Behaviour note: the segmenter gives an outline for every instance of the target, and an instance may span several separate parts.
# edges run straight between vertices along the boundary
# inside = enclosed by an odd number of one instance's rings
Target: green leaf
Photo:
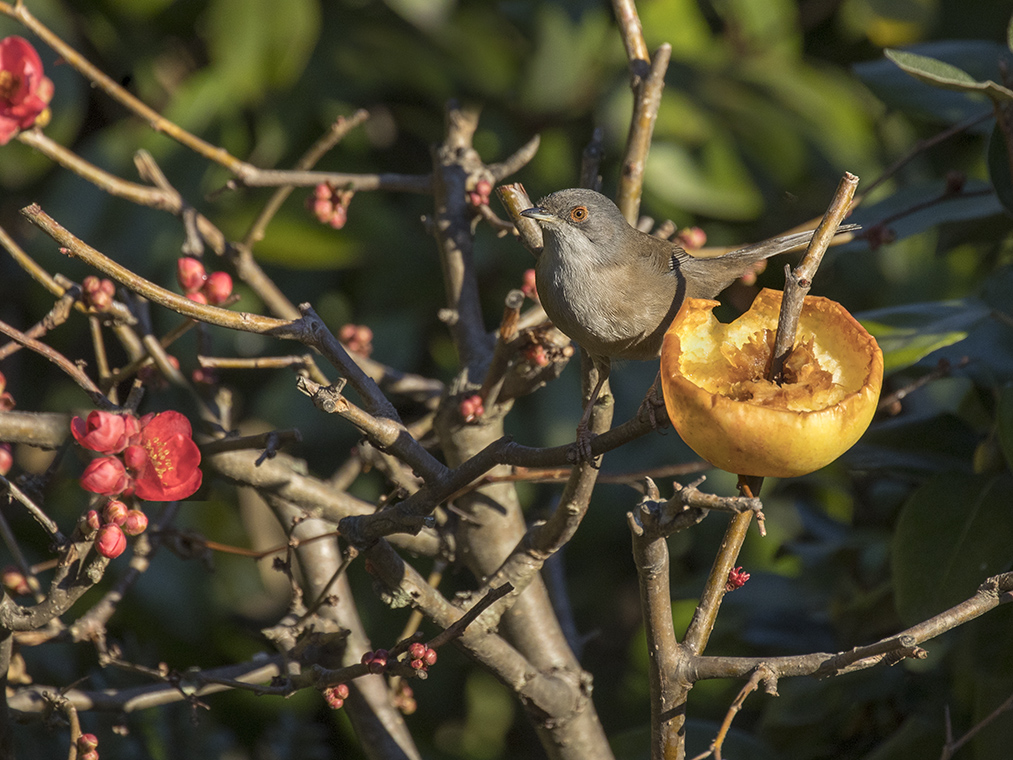
[[[887,373],[912,365],[930,353],[965,339],[974,326],[989,315],[990,311],[984,304],[970,301],[949,301],[906,305],[860,313],[858,317],[863,326],[876,338],[884,355],[884,368]]]
[[[996,412],[997,435],[1000,445],[1009,467],[1013,471],[1013,385],[1007,385],[1000,394]]]
[[[883,58],[854,65],[853,71],[884,103],[912,115],[948,124],[958,123],[990,110],[989,104],[983,103],[981,93],[946,90],[914,79],[891,60]],[[999,77],[997,62],[1004,60],[1013,64],[1013,54],[1002,44],[981,40],[953,40],[938,42],[924,43],[907,48],[906,52],[944,61],[980,81]],[[992,127],[986,123],[972,128],[974,132],[986,134]]]
[[[891,557],[896,607],[905,624],[913,624],[939,613],[972,596],[977,588],[986,578],[1009,568],[1013,541],[1013,510],[1009,509],[1008,496],[1013,480],[1008,476],[993,478],[965,474],[945,473],[936,476],[917,489],[902,509],[894,534]]]
[[[1008,211],[1013,212],[1013,176],[1011,176],[1011,164],[1009,146],[1005,134],[997,122],[994,127],[988,143],[987,158],[990,179],[999,200]]]
[[[1013,101],[1013,91],[991,80],[977,81],[963,69],[940,60],[906,51],[892,50],[885,50],[885,56],[906,72],[920,81],[930,85],[960,92],[974,93],[979,91],[995,101]]]

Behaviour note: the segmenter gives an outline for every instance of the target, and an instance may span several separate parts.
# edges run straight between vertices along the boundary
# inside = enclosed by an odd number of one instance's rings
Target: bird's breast
[[[536,285],[542,305],[549,317],[560,330],[591,354],[623,359],[651,359],[660,351],[663,330],[659,328],[669,314],[677,289],[677,277],[671,273],[660,274],[635,265],[614,265],[591,262],[572,256],[558,256],[546,246],[536,268]]]

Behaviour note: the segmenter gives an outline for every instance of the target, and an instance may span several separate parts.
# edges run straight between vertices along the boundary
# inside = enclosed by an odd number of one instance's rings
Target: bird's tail
[[[685,273],[688,285],[687,295],[693,297],[713,298],[736,279],[747,271],[751,264],[778,254],[800,249],[808,245],[815,231],[811,230],[773,238],[732,251],[716,257],[694,257],[688,254],[679,255],[679,266]],[[852,232],[861,228],[859,224],[840,225],[837,231],[838,235]]]
[[[746,260],[757,261],[778,254],[800,249],[807,245],[814,234],[814,229],[772,238],[723,253],[706,256],[693,255],[698,258],[723,258],[728,257],[732,260]],[[845,224],[839,226],[833,244],[835,245],[850,241],[854,236],[849,236],[847,240],[837,240],[836,237],[862,229],[860,224]]]

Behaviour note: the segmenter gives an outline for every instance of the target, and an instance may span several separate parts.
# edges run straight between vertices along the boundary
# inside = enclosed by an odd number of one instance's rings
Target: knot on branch
[[[334,385],[324,386],[306,377],[299,376],[297,380],[297,388],[310,398],[315,407],[326,413],[341,413],[348,410],[349,402],[340,394],[347,381],[341,377]]]
[[[645,532],[657,536],[662,536],[683,530],[702,521],[711,509],[737,513],[752,511],[762,516],[762,502],[756,497],[724,497],[702,492],[697,487],[706,479],[702,477],[692,483],[684,486],[675,482],[673,496],[666,501],[660,501],[660,493],[655,483],[650,478],[646,478],[645,495],[638,506],[639,523]]]

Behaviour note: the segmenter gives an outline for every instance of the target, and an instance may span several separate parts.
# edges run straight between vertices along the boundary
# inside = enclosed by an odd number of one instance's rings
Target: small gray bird
[[[659,355],[664,335],[686,297],[713,298],[762,259],[807,245],[813,231],[775,238],[716,257],[696,259],[677,244],[639,231],[630,225],[615,204],[608,197],[588,189],[567,189],[545,196],[536,207],[520,212],[540,223],[545,242],[536,266],[536,286],[543,309],[555,325],[589,354],[600,375],[577,429],[578,458],[590,460],[590,437],[586,429],[591,410],[610,371],[612,359],[650,359]]]

